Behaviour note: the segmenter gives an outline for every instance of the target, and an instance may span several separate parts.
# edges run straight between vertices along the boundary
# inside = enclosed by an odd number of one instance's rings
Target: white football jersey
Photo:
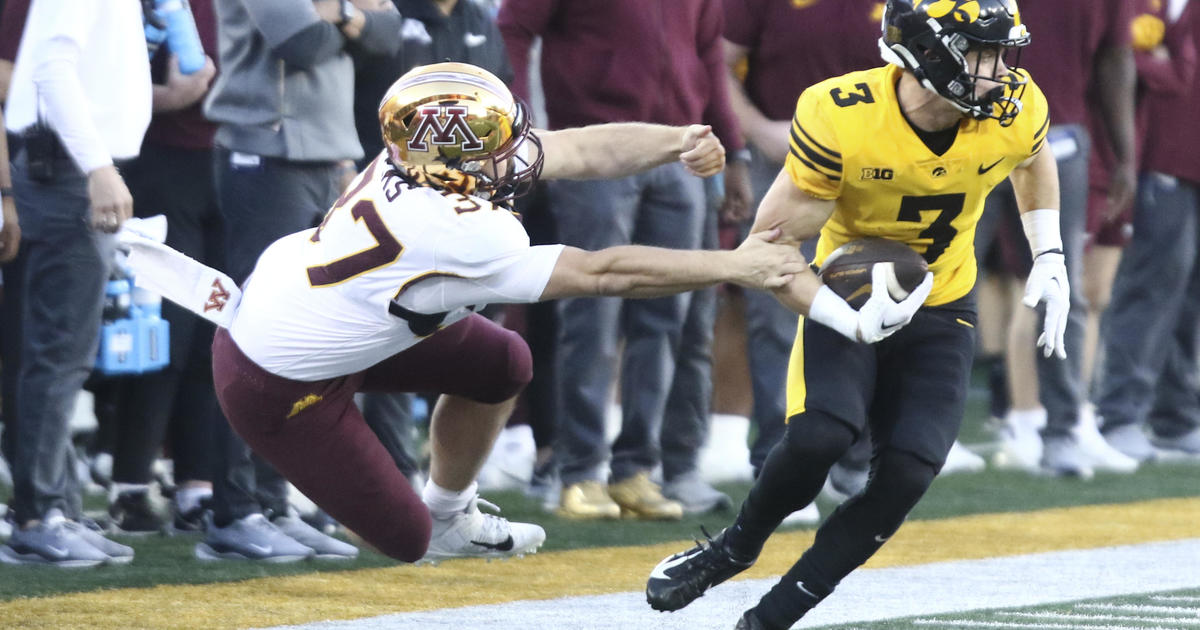
[[[313,381],[359,372],[411,346],[438,329],[457,322],[485,304],[537,302],[564,246],[531,246],[523,226],[514,214],[481,198],[407,184],[382,153],[356,178],[319,227],[285,236],[266,248],[247,283],[230,332],[238,347],[257,364],[271,373],[296,380]],[[411,313],[433,316],[413,319]]]

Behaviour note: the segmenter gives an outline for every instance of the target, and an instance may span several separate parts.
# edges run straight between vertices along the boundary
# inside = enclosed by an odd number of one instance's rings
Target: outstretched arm
[[[570,247],[564,249],[558,259],[540,300],[580,296],[614,296],[640,298],[664,296],[702,288],[723,282],[731,282],[752,288],[767,289],[780,286],[790,281],[795,274],[809,272],[806,261],[796,248],[769,242],[778,237],[779,231],[752,234],[734,251],[691,251],[639,246],[620,246],[592,252]]]
[[[694,174],[704,177],[720,172],[724,165],[724,149],[708,125],[672,126],[635,122],[605,124],[553,131],[535,130],[542,144],[544,156],[542,179],[598,179],[622,177],[643,172],[678,159]]]

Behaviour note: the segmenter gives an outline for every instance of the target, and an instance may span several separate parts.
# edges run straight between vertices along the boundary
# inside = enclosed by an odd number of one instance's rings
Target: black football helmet
[[[884,61],[908,69],[923,86],[950,101],[960,110],[978,120],[993,118],[1005,126],[1010,125],[1021,109],[1021,99],[1026,83],[1021,74],[1011,72],[997,77],[996,71],[1001,60],[1011,69],[1018,67],[1020,50],[1030,42],[1030,34],[1021,21],[1015,0],[887,0],[879,45]],[[980,62],[972,69],[965,55],[969,50],[995,48],[994,61],[989,73],[981,72]],[[980,78],[1002,84],[980,96],[976,96],[976,83]]]

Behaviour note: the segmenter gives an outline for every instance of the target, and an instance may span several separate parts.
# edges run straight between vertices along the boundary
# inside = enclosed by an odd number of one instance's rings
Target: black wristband
[[[1052,249],[1046,250],[1035,255],[1034,258],[1035,260],[1042,255],[1047,254],[1061,254],[1065,255],[1063,250],[1060,248],[1054,248]]]
[[[0,187],[0,198],[13,197],[13,189],[10,187]]]

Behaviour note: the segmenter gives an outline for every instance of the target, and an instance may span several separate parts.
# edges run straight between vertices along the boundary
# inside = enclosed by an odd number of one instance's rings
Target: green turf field
[[[952,475],[938,479],[910,517],[914,519],[940,519],[969,514],[1025,511],[1054,507],[1128,502],[1167,497],[1190,497],[1200,494],[1200,460],[1150,464],[1132,476],[1098,474],[1091,481],[1035,476],[1023,473],[990,469],[981,473]],[[158,584],[202,584],[271,576],[392,566],[393,561],[366,550],[353,562],[307,562],[289,565],[275,565],[229,562],[205,563],[193,559],[192,549],[198,537],[118,537],[136,549],[136,559],[131,566],[73,570],[0,566],[0,602],[15,598],[104,589],[151,586]],[[503,507],[503,515],[511,520],[537,522],[547,529],[546,551],[629,545],[648,545],[700,536],[701,525],[715,534],[732,519],[732,513],[690,517],[676,523],[624,521],[618,523],[566,521],[544,512],[535,502],[516,491],[487,493],[486,498]],[[985,393],[977,385],[972,391],[961,441],[970,445],[995,440],[985,420]],[[724,484],[722,488],[739,504],[748,491],[749,483]],[[104,508],[101,498],[89,497],[87,506],[94,511]],[[827,500],[819,499],[824,515],[834,507]],[[8,497],[8,489],[0,489],[0,497]]]

